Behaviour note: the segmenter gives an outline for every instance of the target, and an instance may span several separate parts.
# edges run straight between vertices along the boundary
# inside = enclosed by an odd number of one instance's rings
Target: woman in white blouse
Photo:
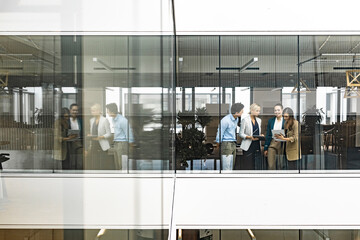
[[[251,159],[254,164],[254,170],[261,170],[262,166],[262,159],[259,138],[253,137],[259,135],[263,136],[261,133],[261,119],[258,117],[261,109],[259,105],[254,102],[250,107],[250,114],[241,121],[240,133],[239,134],[242,139],[243,139],[240,148],[243,149],[243,156],[247,159]]]

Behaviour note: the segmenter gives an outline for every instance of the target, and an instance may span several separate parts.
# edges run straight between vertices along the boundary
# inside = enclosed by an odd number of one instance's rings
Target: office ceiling
[[[359,56],[345,55],[351,53],[360,54],[360,36],[324,36],[258,36],[179,36],[177,40],[178,57],[184,58],[178,69],[178,86],[219,86],[219,76],[217,67],[240,67],[254,57],[260,59],[251,68],[240,73],[236,70],[225,70],[221,72],[222,86],[240,86],[251,85],[255,87],[267,87],[292,86],[297,79],[298,49],[300,54],[300,62],[309,61],[301,65],[300,72],[302,78],[308,81],[309,86],[343,86],[345,82],[345,70],[353,68],[360,68]],[[128,80],[128,71],[121,71],[95,70],[101,65],[91,60],[96,56],[104,59],[112,66],[128,66],[136,68],[130,74],[134,80],[131,86],[161,86],[161,77],[171,78],[172,37],[148,36],[84,36],[82,45],[83,65],[82,71],[88,80],[103,78],[106,83],[116,85],[117,80],[124,86]],[[61,36],[0,36],[0,74],[9,73],[9,86],[39,86],[44,83],[56,83],[68,85],[72,82],[62,81],[64,74],[62,64],[65,57],[72,57],[70,53],[62,50]],[[323,56],[309,60],[321,54],[343,54],[343,55]],[[162,76],[159,71],[165,72]],[[164,69],[165,64],[169,69]]]

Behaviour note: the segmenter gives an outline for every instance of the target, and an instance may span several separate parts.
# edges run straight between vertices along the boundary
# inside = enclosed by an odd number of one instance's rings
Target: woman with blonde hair
[[[109,140],[112,136],[110,128],[110,124],[108,120],[103,116],[102,117],[101,106],[97,103],[91,106],[90,110],[93,117],[90,120],[90,132],[89,136],[91,140],[89,148],[90,148],[91,169],[99,170],[110,169],[114,169],[113,162],[110,158],[108,154],[108,150],[110,149],[110,144]]]
[[[258,117],[260,113],[261,108],[258,104],[254,103],[250,106],[250,114],[241,121],[240,131],[239,136],[243,139],[240,148],[243,149],[243,156],[247,159],[251,159],[254,164],[254,170],[262,170],[262,159],[259,138],[253,136],[264,136],[261,133],[261,119]]]
[[[299,125],[298,121],[294,119],[294,114],[292,109],[290,108],[285,108],[283,111],[283,117],[285,121],[285,136],[281,135],[275,135],[276,138],[285,141],[284,148],[284,154],[288,164],[288,169],[291,170],[297,170],[298,168],[299,161],[297,160],[301,159],[301,154],[299,140]]]

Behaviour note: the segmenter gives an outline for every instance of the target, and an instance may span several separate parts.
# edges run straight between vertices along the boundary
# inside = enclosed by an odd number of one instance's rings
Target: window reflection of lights
[[[105,234],[106,230],[107,229],[100,229],[100,230],[97,235],[97,239],[98,238]]]
[[[319,51],[322,49],[329,40],[331,36],[329,35],[327,38],[322,44],[319,48]]]
[[[347,53],[350,53],[356,49],[360,44],[360,42],[358,42],[357,45],[356,45]]]
[[[77,89],[73,87],[62,87],[63,94],[64,93],[71,93],[76,94],[77,93]]]
[[[256,240],[256,238],[254,234],[251,229],[247,229],[248,233],[252,240]]]

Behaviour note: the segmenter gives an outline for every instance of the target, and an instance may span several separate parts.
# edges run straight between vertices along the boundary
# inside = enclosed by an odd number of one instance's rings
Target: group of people
[[[112,169],[123,170],[123,161],[126,162],[129,152],[129,148],[133,145],[134,139],[132,130],[129,125],[128,120],[118,112],[118,106],[114,103],[106,104],[107,114],[112,118],[114,130],[114,134],[111,133],[110,124],[109,120],[103,116],[100,104],[95,103],[90,107],[91,116],[89,133],[85,136],[88,143],[84,152],[83,129],[83,122],[81,117],[79,117],[79,109],[77,104],[71,104],[70,109],[62,108],[61,115],[59,119],[55,121],[54,142],[54,156],[56,169],[84,169],[83,162],[83,154],[87,160],[87,164],[86,169],[103,170],[105,169],[110,170]],[[113,139],[114,150],[114,154],[110,155],[108,151],[112,147],[111,139]]]
[[[231,113],[227,115],[221,120],[217,131],[216,142],[218,147],[220,147],[221,157],[221,170],[230,170],[234,169],[236,157],[237,134],[236,132],[237,126],[240,126],[239,135],[242,140],[240,147],[243,152],[242,159],[252,162],[254,170],[263,170],[263,157],[261,149],[261,141],[265,140],[264,149],[264,156],[267,157],[268,170],[285,169],[293,170],[298,169],[299,159],[302,157],[299,149],[299,122],[295,120],[292,108],[283,108],[282,104],[276,104],[274,107],[274,117],[268,120],[266,135],[262,134],[261,127],[261,120],[259,116],[262,108],[256,103],[251,104],[249,115],[241,119],[245,106],[241,103],[234,103],[230,109]]]

